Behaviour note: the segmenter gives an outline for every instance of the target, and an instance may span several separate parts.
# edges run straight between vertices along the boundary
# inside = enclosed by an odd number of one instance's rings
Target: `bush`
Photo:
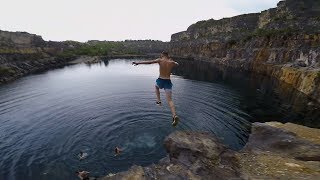
[[[228,46],[230,47],[234,46],[237,42],[236,40],[232,39],[233,40],[229,40],[227,43]]]
[[[136,47],[126,44],[128,43],[125,43],[130,41],[122,42],[112,42],[108,41],[110,42],[93,42],[89,43],[81,44],[76,47],[75,48],[66,50],[58,56],[64,57],[68,57],[81,55],[94,56],[100,56],[115,55],[132,54],[136,54],[134,55],[140,54]]]
[[[284,29],[275,30],[265,29],[257,29],[253,34],[252,32],[252,36],[259,37],[270,37],[268,38],[276,36],[281,35],[291,36],[297,32],[297,30],[289,29],[291,28],[288,28]]]
[[[11,68],[3,66],[0,66],[0,76],[9,75],[14,73],[15,71]]]

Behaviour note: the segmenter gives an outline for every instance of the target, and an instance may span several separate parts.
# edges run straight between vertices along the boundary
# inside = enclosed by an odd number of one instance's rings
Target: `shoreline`
[[[220,58],[190,57],[177,56],[173,56],[174,58],[179,59],[183,61],[190,62],[205,62],[210,63],[218,69],[222,70],[230,68],[240,73],[242,72],[246,73],[251,76],[259,75],[268,77],[276,80],[283,84],[291,86],[294,89],[304,94],[309,98],[310,98],[320,104],[320,93],[319,95],[316,88],[320,82],[320,67],[296,67],[293,63],[281,64],[263,64],[259,65],[252,62],[244,61],[240,61],[235,60],[233,63],[230,59],[226,60]]]
[[[24,77],[34,73],[38,73],[43,72],[54,69],[59,68],[70,65],[73,65],[81,63],[91,64],[99,62],[102,60],[114,59],[121,58],[129,59],[140,58],[154,58],[159,56],[156,54],[148,54],[146,55],[123,55],[101,56],[81,56],[61,57],[57,57],[57,56],[33,60],[33,59],[26,60],[22,60],[22,62],[18,62],[17,64],[12,63],[8,63],[4,66],[7,67],[11,67],[11,66],[15,68],[15,70],[8,75],[3,75],[0,79],[0,86],[14,81],[22,77]]]
[[[12,68],[13,66],[14,70],[9,70],[11,71],[9,75],[3,75],[0,79],[0,86],[14,81],[20,78],[27,76],[31,74],[43,72],[54,69],[63,67],[67,65],[69,61],[72,61],[74,57],[67,58],[53,57],[48,57],[50,58],[45,58],[34,60],[29,60],[21,62],[16,63],[12,63],[12,64],[8,63],[5,67]]]
[[[103,60],[118,59],[129,59],[142,58],[149,59],[158,57],[160,55],[155,54],[152,54],[148,55],[121,55],[103,56],[80,56],[78,57],[74,60],[69,62],[68,65],[72,65],[81,63],[92,64],[97,63]]]
[[[252,124],[252,131],[248,141],[241,151],[233,151],[220,142],[217,137],[209,133],[188,131],[177,131],[169,135],[164,141],[164,145],[168,155],[157,163],[146,167],[133,165],[128,171],[126,171],[108,175],[97,179],[103,180],[124,179],[206,179],[280,179],[315,179],[320,178],[320,155],[320,129],[310,128],[303,126],[290,123],[283,124],[278,122],[256,123]]]

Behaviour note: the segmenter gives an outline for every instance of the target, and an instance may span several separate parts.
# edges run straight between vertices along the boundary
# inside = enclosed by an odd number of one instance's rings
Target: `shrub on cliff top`
[[[4,66],[0,66],[0,76],[10,75],[11,74],[15,73],[14,70],[8,67]]]
[[[292,36],[293,35],[298,31],[290,28],[285,28],[287,29],[276,29],[278,30],[270,29],[257,29],[254,33],[253,31],[252,36],[259,37],[270,37],[268,38],[280,35]]]
[[[93,56],[105,56],[109,55],[130,54],[140,54],[136,50],[129,47],[127,47],[121,42],[95,42],[97,43],[92,43],[82,44],[79,46],[73,49],[66,50],[62,53],[59,55],[62,57],[66,57],[82,55]]]
[[[237,41],[233,39],[232,39],[228,41],[227,44],[228,47],[232,47],[232,46],[236,45]]]

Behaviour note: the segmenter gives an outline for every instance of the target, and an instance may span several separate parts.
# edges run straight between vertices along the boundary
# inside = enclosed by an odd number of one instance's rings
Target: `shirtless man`
[[[160,58],[155,60],[138,62],[134,62],[132,63],[133,65],[146,64],[153,64],[158,63],[159,65],[159,77],[156,81],[155,90],[157,98],[157,100],[156,104],[161,105],[160,94],[160,90],[158,89],[164,89],[166,94],[167,101],[170,107],[172,114],[173,120],[172,125],[175,126],[178,124],[179,118],[176,113],[175,107],[173,102],[172,99],[172,83],[170,79],[171,72],[174,67],[179,65],[178,63],[172,60],[166,52],[162,52]]]

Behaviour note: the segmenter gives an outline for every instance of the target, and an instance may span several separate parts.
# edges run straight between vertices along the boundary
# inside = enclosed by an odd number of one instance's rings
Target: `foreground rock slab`
[[[196,132],[182,132],[178,131],[171,134],[165,139],[164,145],[168,153],[168,157],[160,160],[158,164],[154,164],[148,167],[134,166],[128,171],[110,175],[99,179],[105,180],[110,179],[130,179],[134,180],[147,179],[235,179],[320,179],[320,145],[318,140],[320,132],[320,129],[313,129],[289,123],[287,124],[273,122],[271,123],[254,123],[252,127],[252,132],[246,145],[241,151],[237,152],[230,149],[218,141],[219,140],[210,133]]]
[[[320,179],[320,144],[318,140],[320,133],[320,129],[314,129],[290,123],[284,124],[276,122],[271,122],[269,123],[253,123],[252,132],[245,147],[237,154],[241,168],[241,172],[249,177],[275,179]]]

